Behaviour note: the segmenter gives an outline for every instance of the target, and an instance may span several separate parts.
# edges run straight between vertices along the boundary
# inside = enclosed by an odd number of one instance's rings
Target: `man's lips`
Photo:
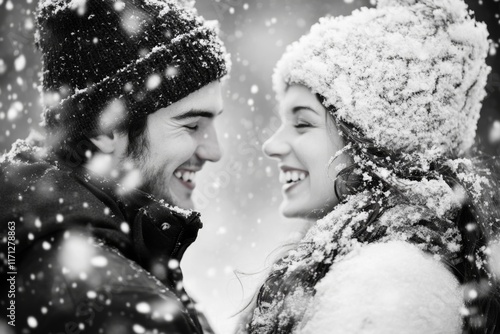
[[[188,189],[192,190],[194,189],[196,185],[195,181],[196,173],[200,170],[178,168],[180,169],[178,169],[174,171],[174,175],[180,182],[182,184],[188,188]]]

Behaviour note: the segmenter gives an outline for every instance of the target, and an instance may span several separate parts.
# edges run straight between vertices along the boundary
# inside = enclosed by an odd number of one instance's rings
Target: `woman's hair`
[[[470,188],[459,180],[458,171],[451,168],[443,161],[433,161],[428,169],[418,168],[418,162],[402,152],[396,152],[379,146],[364,136],[357,128],[335,117],[335,110],[328,110],[345,143],[344,152],[352,156],[360,157],[359,162],[346,167],[339,172],[335,182],[335,190],[340,202],[346,201],[349,195],[368,190],[374,199],[360,210],[367,212],[367,217],[352,235],[361,242],[372,242],[381,239],[385,234],[386,229],[379,224],[375,224],[386,211],[398,204],[406,204],[413,205],[412,201],[396,186],[375,172],[375,167],[381,167],[391,171],[398,177],[414,181],[442,179],[452,188],[460,187],[464,190],[466,199],[454,219],[462,237],[461,260],[457,265],[447,263],[459,282],[466,286],[466,291],[476,290],[477,294],[464,294],[466,308],[463,312],[464,324],[464,333],[492,333],[500,327],[500,293],[498,283],[486,265],[476,265],[488,263],[486,247],[494,235],[498,235],[500,211],[500,200],[498,191],[500,184],[498,176],[491,174],[494,169],[481,167],[475,169],[475,173],[484,174],[491,180],[489,189],[483,189],[484,199],[481,203],[475,201]],[[301,315],[293,317],[284,321],[277,316],[285,311],[286,303],[278,303],[299,289],[314,296],[316,283],[326,275],[337,254],[337,249],[328,254],[328,261],[315,262],[312,266],[300,267],[292,272],[287,272],[286,256],[278,260],[274,268],[256,296],[256,309],[265,309],[271,302],[279,308],[272,324],[267,324],[265,333],[289,333],[300,320]],[[500,167],[498,159],[475,159],[476,165],[483,166],[490,164],[494,168]],[[248,333],[263,332],[259,324],[249,323]],[[433,222],[438,224],[442,218],[434,217]],[[429,222],[423,220],[418,223],[427,226]],[[362,179],[361,174],[370,176]],[[312,255],[307,253],[304,258]],[[390,192],[389,196],[382,195]]]
[[[499,159],[488,157],[477,157],[473,159],[475,173],[488,178],[489,184],[488,188],[482,190],[482,202],[476,202],[468,186],[459,180],[457,174],[443,161],[436,161],[431,164],[429,170],[424,172],[420,168],[415,168],[411,160],[407,160],[401,154],[380,147],[363,137],[361,133],[345,122],[336,119],[336,124],[346,141],[352,148],[351,153],[356,154],[380,167],[392,170],[396,176],[410,180],[420,181],[424,178],[431,179],[442,178],[453,189],[459,187],[465,191],[465,199],[454,221],[460,232],[462,241],[461,260],[457,265],[448,264],[458,281],[465,286],[464,300],[467,309],[463,310],[464,322],[464,333],[493,333],[500,329],[500,288],[498,280],[488,267],[488,251],[484,251],[500,232],[500,196],[499,192],[500,184],[498,172],[500,165]],[[376,179],[375,183],[364,185],[353,182],[352,173],[359,167],[355,164],[346,168],[340,172],[335,187],[337,193],[344,197],[348,194],[358,191],[362,188],[369,187],[394,188],[374,173],[369,175]],[[378,219],[388,207],[381,205],[378,209]],[[366,238],[371,239],[370,233],[365,232]],[[362,171],[370,173],[370,169]],[[367,220],[366,225],[371,224]]]

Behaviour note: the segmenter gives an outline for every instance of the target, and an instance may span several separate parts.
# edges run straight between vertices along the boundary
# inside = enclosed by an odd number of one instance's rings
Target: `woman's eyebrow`
[[[313,112],[318,115],[320,114],[317,111],[310,107],[306,106],[297,106],[293,108],[292,109],[292,113],[295,114],[299,111],[302,110],[309,110]]]
[[[212,119],[216,116],[220,115],[223,111],[223,110],[218,111],[220,112],[215,113],[211,111],[193,109],[187,112],[173,117],[174,120],[181,120],[198,117],[203,117],[207,118]]]

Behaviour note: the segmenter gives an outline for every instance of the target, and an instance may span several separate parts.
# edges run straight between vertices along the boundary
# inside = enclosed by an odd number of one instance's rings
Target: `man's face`
[[[217,162],[221,157],[221,153],[214,124],[214,120],[222,111],[223,106],[221,92],[221,84],[217,81],[211,83],[168,107],[159,110],[147,116],[147,126],[145,135],[148,142],[148,149],[140,153],[140,158],[131,158],[134,165],[141,172],[142,180],[141,189],[159,199],[164,199],[171,204],[184,208],[193,208],[192,193],[196,185],[195,180],[196,173],[201,170],[206,161]]]

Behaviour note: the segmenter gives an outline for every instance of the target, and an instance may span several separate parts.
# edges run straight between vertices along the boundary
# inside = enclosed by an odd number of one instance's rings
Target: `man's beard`
[[[151,168],[146,165],[149,159],[149,142],[144,131],[137,137],[129,143],[125,157],[122,160],[122,164],[127,163],[132,163],[133,168],[139,170],[141,179],[136,188],[160,200],[162,199],[170,204],[175,205],[173,197],[170,192],[167,182],[168,177],[167,177],[165,168]]]
[[[148,168],[141,162],[134,161],[134,166],[139,169],[142,179],[142,181],[138,188],[142,191],[151,195],[157,199],[161,200],[162,199],[171,205],[175,205],[173,197],[170,192],[166,181],[167,177],[165,169],[158,168],[152,170]]]

